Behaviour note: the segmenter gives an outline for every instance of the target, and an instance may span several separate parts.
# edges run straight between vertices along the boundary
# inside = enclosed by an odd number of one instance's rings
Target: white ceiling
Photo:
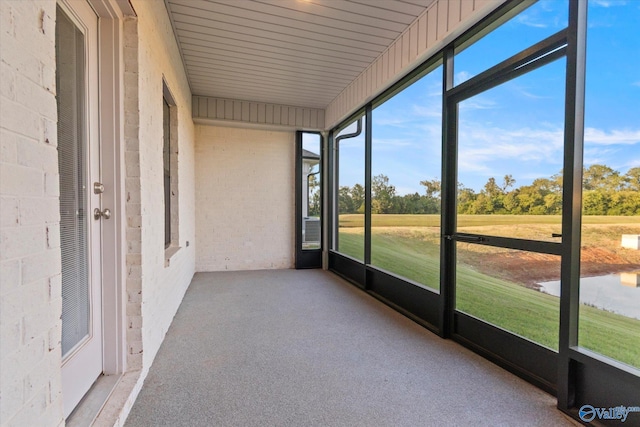
[[[193,94],[197,95],[317,108],[324,108],[356,77],[396,39],[435,0],[165,0],[174,28]]]

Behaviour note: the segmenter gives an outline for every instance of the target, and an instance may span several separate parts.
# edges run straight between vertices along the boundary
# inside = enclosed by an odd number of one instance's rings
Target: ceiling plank
[[[288,69],[264,67],[259,67],[263,76],[274,75],[288,75],[303,76],[308,79],[311,75],[313,81],[321,81],[329,85],[336,85],[342,87],[352,81],[353,76],[337,76],[332,72],[322,72],[314,70],[305,70],[302,74],[299,70],[288,68]],[[204,58],[192,55],[185,55],[190,65],[190,69],[194,69],[198,67],[203,68],[216,69],[216,68],[242,71],[252,68],[242,63],[227,61],[222,61],[214,62],[208,58]]]
[[[284,67],[296,64],[295,58],[284,56],[279,56],[276,54],[257,53],[250,50],[236,49],[224,49],[217,46],[203,46],[196,44],[188,43],[184,43],[182,48],[186,51],[189,50],[223,56],[227,58],[243,58],[252,61],[257,67],[263,62],[269,64],[279,64]],[[355,76],[359,74],[360,68],[354,65],[337,62],[329,63],[325,61],[310,60],[302,62],[304,65],[311,68],[316,68],[331,70],[338,70],[346,72],[352,72]]]
[[[299,2],[285,2],[278,0],[255,0],[258,2],[279,7],[292,9],[299,8],[302,12],[310,14],[313,16],[322,16],[339,22],[343,22],[348,25],[354,22],[365,25],[370,26],[387,29],[395,32],[402,32],[406,26],[415,20],[416,16],[393,11],[388,11],[381,17],[380,9],[372,6],[357,5],[349,2],[339,2],[333,1],[315,2],[311,1]],[[234,0],[224,0],[227,1],[236,1]]]
[[[420,0],[416,3],[412,2],[407,2],[403,0],[345,0],[348,2],[356,4],[360,7],[369,6],[373,6],[384,11],[393,11],[411,15],[418,17],[426,7],[434,1],[432,0]],[[381,13],[384,17],[384,12]]]
[[[328,33],[342,39],[358,41],[385,46],[394,41],[394,33],[380,30],[372,27],[358,27],[359,31],[344,28],[330,27],[309,21],[303,21],[259,12],[226,5],[220,3],[206,2],[202,0],[172,0],[171,5],[172,10],[206,18],[215,21],[222,17],[225,21],[245,26],[249,29],[255,28],[292,33],[296,31],[321,35]]]
[[[343,91],[385,51],[426,9],[432,0],[165,0],[193,94],[218,98],[236,99],[284,105],[324,108]]]
[[[347,14],[341,11],[307,2],[292,2],[273,0],[212,0],[218,3],[244,9],[257,11],[266,14],[270,14],[282,17],[320,24],[330,28],[340,28],[367,34],[379,30],[387,31],[390,36],[403,31],[407,24],[400,22],[395,22],[391,19],[385,19],[379,15],[375,17],[354,12]]]
[[[293,58],[300,60],[307,58],[330,63],[341,63],[351,64],[358,67],[362,67],[366,66],[371,62],[361,57],[356,57],[348,55],[332,55],[311,49],[288,49],[282,46],[269,44],[258,44],[240,40],[228,39],[216,37],[212,35],[207,35],[191,32],[180,31],[179,35],[184,42],[202,46],[208,46],[215,44],[222,49],[226,48],[237,49],[252,50],[257,48],[264,53],[272,53]]]
[[[279,38],[277,34],[270,34],[269,37],[260,37],[255,35],[238,32],[232,32],[219,28],[213,28],[197,24],[176,21],[175,25],[178,35],[193,33],[198,34],[204,34],[216,37],[217,39],[232,40],[239,40],[260,45],[275,45],[285,47],[294,50],[307,50],[311,49],[321,54],[346,58],[358,58],[369,62],[377,57],[377,51],[370,51],[349,46],[338,46],[318,40],[308,40],[303,43],[292,41],[287,37]]]

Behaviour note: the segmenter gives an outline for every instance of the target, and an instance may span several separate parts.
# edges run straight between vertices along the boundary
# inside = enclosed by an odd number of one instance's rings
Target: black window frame
[[[330,205],[327,226],[331,242],[329,248],[329,269],[346,278],[354,284],[439,335],[456,341],[557,397],[557,407],[577,420],[579,408],[583,405],[606,408],[626,403],[640,388],[640,374],[638,370],[578,346],[578,327],[582,173],[583,155],[585,68],[587,12],[587,1],[570,0],[568,27],[460,84],[454,85],[453,79],[454,53],[532,4],[526,0],[513,0],[504,3],[388,89],[365,104],[330,131],[328,188]],[[368,111],[410,83],[421,68],[438,59],[444,62],[443,84],[442,217],[441,282],[440,295],[425,291],[401,278],[370,265],[367,255],[370,239],[365,239],[365,261],[359,261],[340,253],[335,247],[337,236],[337,197],[339,148],[335,136],[358,115]],[[564,161],[562,243],[550,243],[456,233],[456,183],[457,175],[456,110],[458,102],[559,58],[566,58]],[[559,332],[559,349],[557,353],[455,310],[455,242],[471,238],[485,244],[561,255],[561,290]],[[365,236],[370,235],[370,186],[366,187]],[[365,163],[371,150],[371,134],[365,136]],[[369,167],[365,181],[371,180]]]

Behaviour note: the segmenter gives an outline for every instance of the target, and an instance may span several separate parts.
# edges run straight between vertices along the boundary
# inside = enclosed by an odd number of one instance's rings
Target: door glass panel
[[[640,369],[640,263],[640,125],[638,119],[640,115],[640,76],[639,33],[640,11],[637,2],[611,2],[607,8],[602,2],[590,1],[588,7],[587,48],[583,191],[583,210],[581,236],[581,264],[579,326],[579,345],[586,348]],[[611,58],[620,58],[612,65]]]
[[[440,278],[440,213],[441,209],[440,190],[442,131],[442,66],[437,68],[374,109],[372,115],[372,238],[371,250],[372,265],[438,291]]]
[[[320,189],[321,175],[321,135],[310,133],[302,133],[302,188],[301,206],[302,218],[302,250],[321,249],[321,222],[320,218],[321,208],[321,193]]]
[[[86,189],[86,150],[85,109],[84,36],[59,8],[56,23],[57,99],[58,121],[58,157],[60,180],[60,219],[62,278],[62,355],[66,354],[89,334],[90,318],[88,258],[87,236],[88,208]]]
[[[475,244],[457,242],[456,291],[456,309],[527,339],[557,351],[558,347],[559,315],[559,298],[540,284],[553,280],[560,280],[560,256],[508,249]]]
[[[565,65],[567,61],[563,58],[459,103],[457,203],[457,232],[534,240],[560,242],[562,211],[562,170],[563,164]]]
[[[363,116],[339,132],[336,138],[338,157],[338,204],[337,208],[338,218],[338,233],[337,240],[334,244],[334,250],[364,262],[364,222],[365,200],[365,122],[366,118]]]
[[[568,23],[568,0],[543,0],[535,3],[477,40],[473,39],[455,49],[455,67],[454,84],[457,85],[479,74],[489,68],[498,64],[525,49],[566,28]]]

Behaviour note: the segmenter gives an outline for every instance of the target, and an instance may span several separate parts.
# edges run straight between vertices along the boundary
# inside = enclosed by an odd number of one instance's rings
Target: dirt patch
[[[477,253],[470,256],[462,256],[461,262],[471,263],[478,271],[491,276],[518,283],[530,288],[539,289],[541,282],[560,280],[560,256],[518,251],[509,251],[510,252]],[[631,253],[617,253],[605,248],[582,248],[581,255],[581,276],[597,276],[631,271],[640,270],[640,255]]]
[[[581,276],[597,276],[601,275],[632,271],[640,269],[640,251],[629,249],[621,249],[619,253],[612,252],[608,249],[591,247],[592,248],[583,248],[581,252]]]
[[[463,265],[484,274],[538,290],[541,282],[560,280],[561,256],[529,252],[472,243],[456,242],[458,265]],[[621,248],[621,236],[625,234],[640,234],[640,219],[636,217],[585,217],[581,230],[581,273],[583,277],[596,276],[635,271],[640,271],[640,250]],[[494,216],[486,216],[480,219],[473,217],[475,226],[467,224],[461,231],[490,236],[503,236],[528,240],[561,242],[561,238],[551,236],[560,231],[558,218],[542,218],[510,216],[498,216],[497,225]],[[392,249],[396,245],[411,248],[418,254],[439,257],[441,240],[439,226],[413,225],[410,221],[400,222],[405,216],[392,216],[378,215],[376,225],[371,232],[378,237],[383,236],[389,238],[385,241],[378,241],[379,245]],[[340,228],[340,233],[352,233],[363,234],[363,228]]]
[[[560,280],[560,256],[507,249],[474,244],[458,243],[458,258],[459,262],[487,275],[518,283],[529,288],[540,289],[538,283],[542,282]],[[640,228],[635,217],[628,217],[630,223],[590,224],[582,224],[581,275],[582,277],[597,276],[640,270],[640,250],[621,248],[621,235],[626,234],[640,234]],[[549,236],[554,232],[553,225],[538,224],[524,227],[487,226],[476,231],[479,234],[509,236],[537,240],[544,240],[535,236]],[[518,233],[526,233],[522,237]]]
[[[481,254],[477,257],[479,263],[477,269],[482,273],[509,281],[519,283],[531,288],[540,289],[538,283],[547,281],[558,280],[560,277],[560,257],[554,255],[525,252],[515,252],[497,253],[492,254],[490,253]]]

